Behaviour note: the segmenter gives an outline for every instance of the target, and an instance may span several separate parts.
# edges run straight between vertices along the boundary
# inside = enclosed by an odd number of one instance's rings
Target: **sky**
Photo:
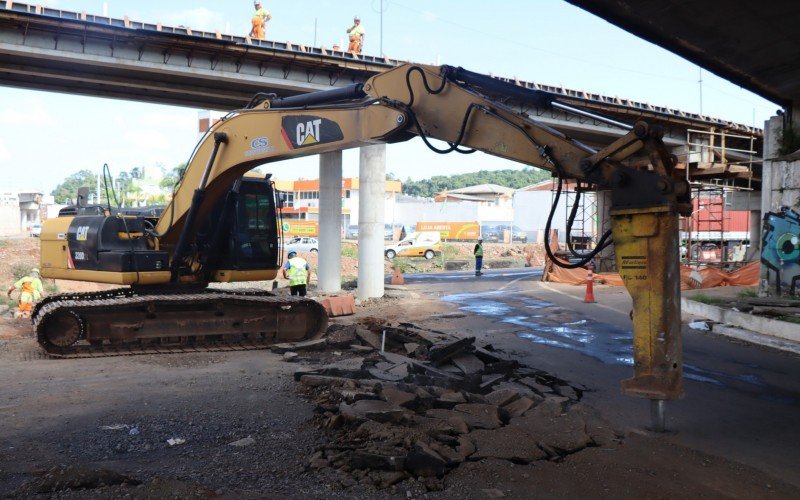
[[[778,110],[778,106],[730,83],[665,50],[651,44],[561,0],[507,0],[499,2],[469,0],[310,0],[306,2],[263,0],[273,17],[267,26],[267,39],[330,47],[345,40],[354,15],[359,15],[366,30],[364,53],[417,62],[461,66],[474,71],[647,102],[759,127]],[[114,173],[137,167],[163,167],[169,170],[187,160],[197,141],[197,109],[0,87],[0,172],[16,174],[0,176],[0,191],[40,190],[49,193],[62,179],[84,168],[99,172],[106,162]],[[45,7],[98,14],[140,21],[241,35],[247,34],[253,7],[251,0],[230,1],[142,0],[133,1],[59,0],[28,1]],[[503,168],[523,168],[518,164],[486,155],[437,155],[429,152],[418,138],[407,143],[387,145],[387,170],[402,180]],[[313,157],[271,164],[267,169],[282,179],[318,178],[318,159]],[[358,176],[358,153],[354,150],[344,153],[343,176]]]

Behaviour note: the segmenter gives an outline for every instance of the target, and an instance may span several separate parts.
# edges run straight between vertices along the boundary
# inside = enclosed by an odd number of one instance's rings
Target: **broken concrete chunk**
[[[444,408],[449,409],[453,408],[457,404],[462,404],[467,402],[467,401],[461,392],[448,392],[441,395],[435,402],[435,406],[438,408]]]
[[[422,441],[417,441],[414,446],[414,449],[408,454],[405,466],[407,470],[416,476],[429,477],[436,477],[441,476],[445,473],[447,468],[445,459]]]
[[[398,483],[408,477],[407,473],[403,471],[378,471],[370,474],[373,480],[374,485],[379,489],[384,489]]]
[[[367,344],[374,348],[379,350],[381,347],[381,341],[380,336],[362,327],[357,327],[355,332],[358,337]]]
[[[371,391],[365,390],[348,389],[332,387],[331,389],[331,393],[337,396],[341,399],[349,403],[351,403],[365,399],[379,399],[378,395]]]
[[[494,375],[487,375],[483,376],[480,386],[481,390],[485,390],[490,388],[497,383],[505,379],[505,375],[501,374],[496,374]]]
[[[537,445],[537,441],[532,436],[522,433],[518,429],[511,427],[504,428],[491,431],[487,430],[476,430],[470,433],[467,437],[472,440],[476,448],[475,454],[471,455],[471,459],[495,458],[517,462],[527,463],[545,458],[547,454]]]
[[[468,375],[478,373],[484,370],[485,365],[478,357],[470,353],[463,353],[452,358],[451,362],[461,370],[464,374]]]
[[[519,380],[520,383],[532,389],[542,395],[548,394],[553,392],[551,388],[538,382],[537,380],[531,377],[526,377]]]
[[[91,469],[83,467],[62,465],[50,469],[39,479],[33,483],[33,490],[37,493],[54,493],[69,490],[79,490],[92,489],[104,486],[113,486],[121,484],[138,485],[139,481],[106,469]]]
[[[571,386],[567,385],[558,385],[554,387],[555,392],[561,396],[566,397],[572,400],[578,400],[579,398],[576,392]]]
[[[592,408],[579,403],[570,407],[569,412],[575,412],[581,415],[586,424],[586,429],[594,444],[598,446],[610,446],[620,439],[621,433],[614,430],[611,424],[601,417],[597,411]]]
[[[409,413],[405,410],[398,408],[387,402],[379,400],[360,400],[351,405],[351,410],[357,415],[377,422],[388,423],[399,423],[403,421]]]
[[[348,345],[350,350],[360,353],[367,353],[371,352],[375,350],[374,347],[355,344]]]
[[[331,386],[341,387],[351,380],[340,377],[334,377],[302,373],[299,380],[303,384],[310,387]]]
[[[345,325],[333,324],[328,327],[325,337],[327,344],[330,346],[338,348],[347,348],[356,341],[356,325]]]
[[[468,403],[481,404],[490,404],[484,395],[469,392],[464,393],[466,399]]]
[[[520,394],[518,392],[511,389],[500,389],[494,391],[490,393],[485,396],[487,401],[492,404],[499,406],[504,406],[520,398]]]
[[[350,465],[355,469],[373,469],[391,471],[401,471],[404,469],[406,457],[405,455],[382,455],[356,450],[352,455],[350,459]]]
[[[297,361],[296,360],[299,355],[298,353],[290,351],[283,354],[283,360],[289,362]]]
[[[468,352],[474,349],[475,337],[468,337],[452,342],[433,344],[429,349],[429,360],[434,364],[438,365],[453,357],[465,352]]]
[[[229,446],[240,447],[246,447],[252,445],[256,443],[255,439],[249,436],[248,437],[229,443]]]
[[[550,448],[557,451],[560,455],[573,453],[584,448],[592,441],[586,430],[586,424],[580,412],[574,411],[561,414],[560,405],[556,406],[546,400],[531,410],[527,411],[524,416],[511,419],[508,428],[515,428],[517,432],[525,434],[536,440],[545,449]]]
[[[456,449],[457,452],[464,457],[464,461],[473,454],[476,450],[475,444],[466,435],[458,436],[459,443]]]
[[[504,406],[503,407],[508,414],[509,418],[513,418],[521,416],[527,411],[535,405],[534,401],[526,397],[522,397]]]
[[[270,347],[270,350],[274,353],[279,354],[283,354],[290,351],[298,352],[299,351],[311,351],[323,349],[326,345],[326,341],[325,337],[320,339],[312,340],[301,342],[276,344]]]
[[[471,429],[495,429],[501,426],[502,424],[497,406],[493,405],[479,404],[472,404],[468,403],[455,406],[454,410],[462,416]]]
[[[448,466],[454,466],[464,461],[464,457],[454,449],[446,445],[435,443],[431,443],[429,447],[439,454],[445,461]]]
[[[420,344],[415,342],[404,343],[404,348],[407,354],[411,355],[417,351],[417,350],[420,346]]]
[[[381,394],[386,401],[396,407],[413,407],[415,402],[417,401],[417,397],[415,394],[403,391],[391,386],[384,386]]]
[[[467,434],[469,431],[469,427],[464,418],[460,416],[453,416],[448,418],[447,422],[451,425],[454,431],[459,434]]]
[[[368,371],[371,376],[379,380],[392,382],[396,382],[404,379],[408,375],[401,372],[397,373],[394,373],[378,369],[379,368],[370,368]]]

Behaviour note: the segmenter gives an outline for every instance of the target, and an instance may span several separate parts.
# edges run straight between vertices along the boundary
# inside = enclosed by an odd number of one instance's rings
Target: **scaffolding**
[[[563,203],[564,221],[569,221],[572,210],[576,203],[575,214],[569,235],[573,248],[580,253],[586,253],[594,249],[605,231],[610,228],[610,220],[608,216],[608,211],[601,211],[598,199],[602,194],[593,187],[584,183],[579,185],[573,180],[568,180],[563,183],[559,204]],[[557,180],[553,180],[552,189],[552,199],[554,202],[557,189]],[[566,260],[576,260],[567,250],[561,253]],[[565,222],[563,237],[560,231],[559,241],[566,241],[566,224]],[[602,261],[602,256],[596,260]],[[598,270],[602,270],[601,263]]]
[[[688,129],[687,134],[685,160],[682,166],[692,190],[692,213],[681,220],[681,261],[691,266],[734,267],[743,263],[747,244],[750,237],[750,214],[730,210],[729,194],[739,191],[752,192],[753,166],[756,162],[755,137],[728,133],[724,131]],[[731,142],[736,143],[742,147],[730,147]]]

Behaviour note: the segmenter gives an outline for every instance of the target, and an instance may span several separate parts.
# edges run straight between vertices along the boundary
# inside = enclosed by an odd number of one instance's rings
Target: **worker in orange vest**
[[[40,299],[43,291],[43,287],[40,277],[38,268],[34,268],[29,275],[22,277],[9,288],[7,294],[10,297],[13,291],[19,290],[18,311],[14,317],[30,317],[33,307],[34,302]]]
[[[249,36],[256,39],[262,40],[266,40],[266,24],[272,17],[268,10],[262,8],[260,0],[255,0],[254,7],[256,10],[252,18],[252,28]]]
[[[365,34],[365,30],[361,24],[360,19],[357,15],[354,19],[354,25],[346,31],[349,35],[349,41],[348,52],[358,54],[362,52]]]

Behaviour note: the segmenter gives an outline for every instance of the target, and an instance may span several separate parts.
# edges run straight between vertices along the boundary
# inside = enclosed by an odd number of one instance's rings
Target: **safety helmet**
[[[293,250],[288,252],[288,258],[292,258],[292,257],[297,255],[297,252]]]
[[[354,22],[356,21],[360,21],[360,20],[359,16],[355,16],[354,18]]]
[[[40,274],[40,270],[38,268],[34,268],[30,271],[33,273]]]
[[[259,0],[254,0],[254,6],[258,6],[261,5],[261,1]]]

